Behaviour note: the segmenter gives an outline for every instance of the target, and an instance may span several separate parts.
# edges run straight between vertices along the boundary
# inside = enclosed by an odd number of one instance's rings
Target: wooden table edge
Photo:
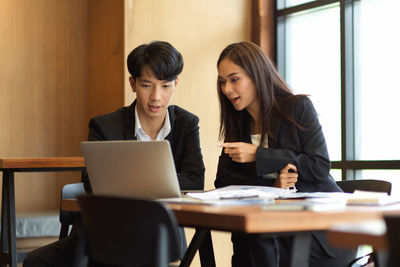
[[[0,169],[11,169],[44,168],[76,168],[85,167],[85,162],[83,157],[77,157],[53,157],[31,158],[0,158]]]
[[[336,247],[353,249],[358,247],[360,245],[371,245],[376,250],[387,250],[388,247],[386,234],[379,235],[366,233],[352,232],[343,231],[337,230],[327,230],[327,237],[329,244]]]

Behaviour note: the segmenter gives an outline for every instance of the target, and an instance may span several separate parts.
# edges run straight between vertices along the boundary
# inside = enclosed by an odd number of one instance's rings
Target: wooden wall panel
[[[247,0],[206,0],[198,1],[176,0],[161,1],[153,0],[125,0],[125,54],[127,55],[132,49],[141,44],[156,40],[163,40],[168,41],[172,44],[182,53],[184,60],[184,66],[174,98],[172,102],[198,115],[200,119],[200,131],[201,145],[206,167],[206,189],[214,188],[213,184],[215,177],[218,159],[221,150],[217,148],[218,138],[219,110],[216,87],[217,74],[216,63],[219,54],[229,43],[244,40],[250,40],[250,26],[251,2]],[[231,266],[230,261],[232,250],[229,233],[213,233],[217,266]],[[125,85],[125,104],[131,103],[134,98],[127,80],[128,74],[126,74]],[[188,238],[192,235],[193,231],[188,231]],[[193,266],[198,266],[198,260]]]
[[[276,21],[274,16],[275,10],[276,1],[270,0],[251,0],[252,4],[251,5],[252,12],[251,19],[251,41],[259,45],[270,58],[276,63],[275,53]]]
[[[80,0],[0,0],[0,147],[0,156],[15,157],[66,156],[80,155],[79,142],[86,137],[87,118],[87,2]],[[16,200],[17,210],[31,210],[39,208],[58,208],[59,188],[63,182],[79,180],[79,174],[35,174],[25,173],[16,175]]]
[[[0,0],[0,7],[0,88],[0,157],[11,157],[80,156],[79,142],[87,139],[87,126],[89,118],[98,114],[112,111],[122,106],[124,101],[124,54],[123,45],[124,35],[123,0]],[[26,211],[40,209],[57,209],[59,205],[59,195],[63,184],[80,180],[80,173],[24,173],[16,175],[16,199],[17,211]]]
[[[124,49],[124,0],[89,0],[88,17],[89,22],[88,29],[88,80],[89,96],[88,100],[89,112],[89,118],[101,114],[111,112],[123,106],[124,102],[124,64],[125,60]]]

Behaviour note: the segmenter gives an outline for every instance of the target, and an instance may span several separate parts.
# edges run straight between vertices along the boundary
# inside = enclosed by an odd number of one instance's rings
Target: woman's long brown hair
[[[287,84],[279,74],[272,62],[258,46],[250,42],[240,42],[228,45],[221,53],[217,63],[217,68],[223,59],[227,58],[237,65],[244,69],[253,82],[257,91],[260,107],[261,123],[262,127],[261,138],[261,146],[263,146],[266,134],[275,140],[276,138],[270,128],[272,116],[282,117],[300,129],[304,129],[289,112],[287,106],[295,102],[296,100],[304,95],[294,95]],[[246,110],[240,111],[236,111],[230,101],[222,92],[220,81],[217,85],[220,104],[220,126],[219,135],[220,139],[229,142],[244,140],[243,132],[245,116],[250,116]]]

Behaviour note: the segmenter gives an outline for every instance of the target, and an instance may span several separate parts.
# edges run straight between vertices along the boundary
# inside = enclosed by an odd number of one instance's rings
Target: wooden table
[[[334,223],[327,232],[329,242],[333,245],[344,248],[356,248],[360,245],[369,245],[373,246],[374,250],[383,251],[388,249],[386,234],[386,227],[383,218],[383,214],[399,214],[398,211],[400,204],[391,204],[378,207],[349,207],[347,211],[354,212],[369,212],[372,210],[382,213],[379,218],[368,220],[361,220],[361,222],[348,222]]]
[[[296,211],[263,211],[260,206],[212,206],[188,204],[167,204],[173,211],[179,224],[186,227],[192,227],[196,228],[196,232],[189,246],[188,251],[181,263],[181,266],[189,266],[196,250],[200,248],[200,259],[203,266],[215,266],[214,255],[212,249],[210,230],[218,230],[231,232],[235,231],[247,233],[259,233],[275,235],[281,235],[290,234],[295,236],[292,260],[292,266],[308,266],[308,255],[311,239],[311,233],[315,231],[327,230],[337,223],[350,222],[354,223],[369,220],[377,220],[382,219],[383,214],[400,214],[400,205],[393,205],[389,208],[381,207],[374,207],[358,209],[351,208],[344,211],[328,212]],[[74,211],[79,211],[79,207],[76,200],[67,199],[62,201],[62,209]],[[204,253],[202,253],[201,246],[203,245]],[[206,246],[203,242],[209,243]],[[211,254],[210,258],[206,254]]]
[[[370,221],[365,221],[361,223],[342,223],[334,226],[329,230],[327,232],[328,241],[329,241],[331,245],[339,247],[344,248],[354,249],[363,244],[372,246],[376,250],[387,250],[388,245],[387,245],[385,224],[383,218],[378,220]]]
[[[16,230],[15,225],[16,221],[15,214],[15,197],[14,174],[16,172],[41,172],[76,171],[83,171],[85,166],[83,157],[54,157],[52,158],[4,158],[0,159],[0,169],[3,173],[2,190],[1,232],[1,242],[0,263],[3,267],[7,264],[12,267],[16,267],[18,261],[16,247]],[[19,260],[25,256],[23,254]]]
[[[388,254],[388,246],[386,232],[386,227],[385,223],[383,219],[378,219],[380,220],[366,221],[359,223],[341,223],[337,225],[334,225],[331,229],[327,231],[327,237],[330,244],[339,248],[356,249],[361,245],[371,245],[375,254],[375,260],[378,266],[387,266]]]

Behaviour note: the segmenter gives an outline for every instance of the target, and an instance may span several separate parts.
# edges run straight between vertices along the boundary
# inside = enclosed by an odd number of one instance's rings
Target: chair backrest
[[[389,246],[389,252],[388,267],[395,267],[400,266],[400,215],[385,215],[384,218],[386,224],[387,232],[386,234]]]
[[[392,186],[390,182],[379,180],[359,179],[361,180],[355,180],[337,181],[338,186],[345,192],[350,193],[352,193],[356,190],[369,191],[381,192],[385,192],[389,195],[391,194],[391,190]]]
[[[74,222],[75,218],[80,215],[79,214],[78,212],[67,211],[63,210],[60,209],[60,214],[59,218],[61,225],[59,239],[62,239],[68,236],[69,228]],[[80,183],[66,184],[63,188],[61,194],[61,200],[66,199],[76,198],[80,195],[85,194],[84,184],[82,182]]]
[[[356,190],[368,191],[381,192],[386,192],[389,196],[391,193],[391,188],[392,186],[390,182],[379,180],[359,179],[361,180],[355,180],[337,181],[338,186],[346,193],[352,193]],[[358,264],[359,260],[364,260],[369,258],[375,262],[375,253],[368,253],[368,254],[354,259],[349,262],[348,266],[361,266]]]
[[[82,214],[83,234],[79,237],[87,240],[79,243],[81,247],[76,254],[79,258],[82,252],[87,253],[88,258],[96,262],[108,265],[149,266],[168,266],[169,262],[177,260],[181,257],[180,244],[180,240],[178,230],[178,225],[172,212],[162,204],[158,202],[149,200],[92,195],[79,196],[78,199]],[[76,259],[75,264],[83,261]]]

